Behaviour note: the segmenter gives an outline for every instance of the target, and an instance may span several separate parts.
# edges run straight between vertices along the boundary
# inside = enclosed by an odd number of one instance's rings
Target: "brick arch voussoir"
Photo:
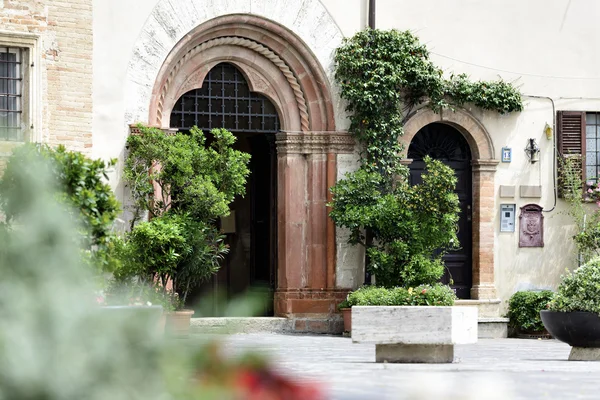
[[[472,115],[464,110],[457,109],[453,111],[446,110],[436,113],[427,107],[424,107],[412,113],[404,127],[404,133],[400,140],[404,147],[402,156],[406,157],[409,146],[415,135],[424,127],[432,123],[444,123],[452,126],[461,132],[469,144],[471,151],[473,160],[495,160],[495,150],[491,137],[483,125]]]

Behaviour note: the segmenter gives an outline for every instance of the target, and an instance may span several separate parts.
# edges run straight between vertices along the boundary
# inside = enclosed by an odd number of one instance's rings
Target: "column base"
[[[376,362],[405,363],[452,363],[454,360],[454,345],[430,345],[408,344],[376,344]]]
[[[497,299],[496,289],[494,284],[483,284],[481,285],[474,285],[471,289],[471,299]]]
[[[341,313],[337,310],[337,306],[344,300],[345,300],[349,290],[338,290],[296,289],[283,289],[275,291],[274,302],[275,316],[290,318],[293,322],[293,328],[295,332],[304,333],[341,334],[343,331],[343,321]]]

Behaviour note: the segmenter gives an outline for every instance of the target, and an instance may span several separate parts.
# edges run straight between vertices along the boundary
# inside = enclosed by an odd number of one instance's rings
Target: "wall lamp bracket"
[[[530,138],[527,145],[525,149],[525,152],[531,163],[533,164],[539,161],[540,155],[540,149],[536,142],[534,138]]]

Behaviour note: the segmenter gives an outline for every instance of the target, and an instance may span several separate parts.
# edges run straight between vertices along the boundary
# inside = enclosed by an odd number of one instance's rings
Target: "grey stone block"
[[[542,188],[541,186],[521,185],[520,188],[520,197],[525,198],[541,198],[542,194]]]
[[[516,190],[514,185],[500,185],[500,197],[503,198],[514,198]]]
[[[414,344],[410,345],[404,344],[378,344],[376,347],[376,362],[405,363],[452,363],[454,359],[454,345],[422,345]]]
[[[592,348],[572,347],[569,357],[569,361],[600,361],[600,348]]]

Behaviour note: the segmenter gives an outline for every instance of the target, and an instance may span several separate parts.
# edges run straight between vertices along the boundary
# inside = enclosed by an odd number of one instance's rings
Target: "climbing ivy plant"
[[[400,164],[401,148],[398,139],[403,133],[403,126],[414,108],[425,103],[435,111],[470,103],[482,109],[495,111],[502,114],[523,110],[521,94],[514,86],[501,80],[491,82],[481,81],[471,82],[465,74],[445,76],[442,70],[429,59],[429,52],[416,36],[407,31],[366,29],[345,40],[335,54],[336,71],[335,76],[341,90],[341,97],[346,100],[351,125],[349,131],[357,139],[362,151],[360,169],[340,180],[332,190],[333,194],[331,217],[337,225],[351,229],[350,243],[361,243],[367,248],[368,262],[367,268],[376,274],[377,282],[388,286],[430,283],[440,278],[443,271],[439,249],[448,249],[457,245],[455,229],[458,218],[458,199],[454,193],[455,179],[452,169],[431,160],[427,161],[428,172],[422,185],[412,189],[407,183],[408,169]],[[413,207],[421,203],[427,207]]]

